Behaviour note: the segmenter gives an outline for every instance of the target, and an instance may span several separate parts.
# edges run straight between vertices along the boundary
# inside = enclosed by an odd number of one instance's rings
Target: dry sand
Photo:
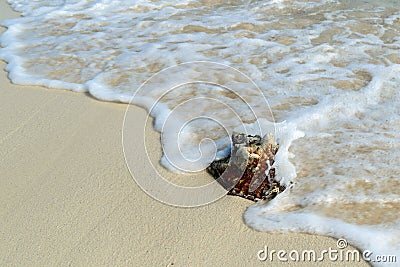
[[[122,124],[126,105],[121,104],[100,102],[87,95],[38,87],[13,85],[7,78],[7,72],[1,71],[0,79],[0,266],[96,266],[100,265],[117,266],[199,266],[203,264],[210,266],[230,265],[271,266],[270,262],[260,262],[257,258],[257,252],[265,246],[275,250],[312,249],[319,251],[337,246],[334,238],[303,234],[273,234],[254,231],[245,225],[242,218],[244,211],[252,202],[235,197],[225,197],[214,203],[198,208],[178,208],[165,205],[149,197],[135,183],[125,164],[121,140]],[[159,135],[148,127],[148,139],[153,160],[157,161],[161,153]],[[3,0],[0,3],[1,20],[18,16]],[[134,107],[138,125],[145,125],[146,113],[141,109]],[[205,180],[210,179],[205,173],[198,175]],[[176,181],[183,177],[170,174]],[[296,265],[309,266],[309,262]],[[2,70],[5,66],[4,62],[0,62]],[[324,265],[333,265],[326,261]],[[158,165],[161,172],[166,172]],[[141,173],[146,176],[146,169]]]

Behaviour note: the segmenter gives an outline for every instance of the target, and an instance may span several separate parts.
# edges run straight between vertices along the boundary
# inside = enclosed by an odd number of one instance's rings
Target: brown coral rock
[[[273,135],[269,134],[262,138],[258,135],[232,134],[233,147],[230,156],[224,159],[212,162],[207,171],[227,190],[229,195],[236,195],[253,201],[262,200],[270,200],[286,188],[280,185],[275,179],[274,157],[277,152],[279,147],[276,143]]]

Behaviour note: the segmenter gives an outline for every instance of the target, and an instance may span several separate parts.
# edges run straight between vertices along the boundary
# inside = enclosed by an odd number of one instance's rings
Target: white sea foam
[[[167,1],[68,0],[64,1],[9,0],[15,10],[22,12],[23,17],[2,22],[8,29],[1,37],[0,57],[8,62],[7,69],[13,83],[34,84],[89,93],[100,100],[129,102],[135,92],[134,104],[145,107],[155,119],[155,128],[160,131],[168,127],[185,124],[179,135],[166,131],[161,138],[166,152],[161,162],[171,169],[202,170],[213,158],[226,156],[230,133],[241,125],[251,133],[267,133],[274,118],[279,122],[274,130],[281,146],[275,163],[282,183],[296,182],[292,188],[268,204],[252,206],[245,214],[246,222],[254,228],[265,231],[301,231],[347,238],[361,248],[384,254],[400,252],[399,216],[400,162],[400,92],[400,13],[397,1],[346,1],[313,0],[305,1],[271,0],[267,1]],[[152,76],[162,69],[190,61],[200,61],[198,67],[181,68],[171,75]],[[183,81],[214,81],[214,84],[196,83],[177,86]],[[202,61],[216,62],[226,69],[214,69]],[[190,120],[201,115],[210,119]],[[257,86],[246,80],[246,75],[256,82]],[[230,66],[240,70],[243,74],[233,71]],[[139,87],[152,77],[145,86]]]

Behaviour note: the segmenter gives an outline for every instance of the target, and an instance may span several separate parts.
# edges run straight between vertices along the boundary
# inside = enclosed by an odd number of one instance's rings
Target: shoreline
[[[297,233],[284,234],[258,232],[243,224],[243,213],[253,202],[237,197],[226,196],[206,206],[195,208],[176,208],[161,203],[151,198],[139,188],[126,167],[121,142],[122,126],[126,105],[96,100],[84,94],[35,86],[23,86],[11,84],[4,69],[5,63],[1,60],[0,93],[2,116],[0,123],[0,201],[1,205],[0,248],[0,265],[10,266],[97,265],[120,265],[181,266],[206,264],[211,265],[277,265],[281,262],[262,262],[257,259],[257,253],[266,247],[276,250],[313,250],[320,251],[336,247],[336,238]],[[176,181],[182,180],[182,175],[171,174],[158,164],[161,153],[160,135],[151,128],[151,123],[147,123],[146,135],[152,159],[159,171]],[[5,1],[0,0],[0,20],[19,16]],[[131,107],[137,115],[137,125],[146,125],[147,113],[138,107]],[[326,260],[318,266],[332,266],[332,262]],[[295,266],[309,266],[309,262],[298,262]],[[211,179],[205,174],[198,174],[199,179]],[[369,266],[364,262],[359,262],[360,266]],[[146,169],[141,173],[146,176]]]

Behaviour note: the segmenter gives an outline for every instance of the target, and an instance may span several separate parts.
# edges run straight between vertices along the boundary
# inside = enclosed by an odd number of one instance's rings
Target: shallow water
[[[7,69],[13,82],[20,84],[35,84],[78,91],[87,91],[100,100],[129,102],[140,85],[162,69],[190,61],[216,62],[222,65],[195,64],[188,68],[171,69],[168,75],[154,77],[138,91],[134,103],[146,107],[156,119],[155,128],[161,131],[173,113],[175,121],[189,122],[178,135],[163,134],[163,142],[166,155],[178,140],[180,156],[173,151],[161,162],[172,170],[201,170],[213,159],[216,149],[221,157],[229,141],[229,134],[238,126],[251,123],[261,118],[286,123],[293,133],[296,128],[305,134],[278,134],[281,143],[291,144],[288,154],[284,149],[277,167],[283,182],[294,181],[296,186],[267,205],[252,206],[245,214],[246,223],[259,230],[302,231],[346,238],[360,248],[383,254],[400,252],[399,214],[400,168],[400,115],[400,5],[398,1],[344,1],[316,0],[290,1],[280,0],[258,1],[185,1],[178,4],[174,1],[126,1],[106,0],[84,1],[45,1],[9,0],[10,4],[23,14],[22,18],[9,20],[3,23],[10,28],[1,38],[0,57],[8,62]],[[197,80],[213,83],[191,83],[176,87],[172,86],[184,81]],[[199,152],[198,145],[206,137],[218,143],[205,143]],[[200,114],[211,119],[205,120],[190,120]],[[243,73],[237,73],[224,65],[232,67]]]

